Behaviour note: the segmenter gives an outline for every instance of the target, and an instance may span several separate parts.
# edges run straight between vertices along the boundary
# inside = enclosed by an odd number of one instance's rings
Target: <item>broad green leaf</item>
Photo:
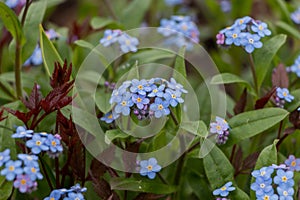
[[[202,121],[189,121],[185,122],[182,122],[180,128],[185,130],[195,135],[202,137],[206,137],[208,133],[206,124]]]
[[[179,73],[184,77],[186,78],[186,73],[185,60],[184,55],[185,57],[185,49],[186,49],[184,45],[179,51],[176,58],[174,68],[175,71]],[[173,76],[175,79],[176,80],[180,80],[180,76],[179,78],[177,78],[177,74],[174,72]]]
[[[258,134],[263,132],[272,127],[284,119],[289,114],[286,110],[278,108],[266,108],[264,109],[250,111],[242,113],[233,117],[229,120],[229,124],[231,128],[230,131],[229,139],[226,145],[231,145],[236,144],[240,141],[254,136]]]
[[[111,94],[106,92],[104,88],[102,88],[98,90],[95,95],[95,101],[97,106],[101,112],[106,113],[110,111],[111,109],[111,103],[110,105],[109,101],[111,97]]]
[[[281,10],[283,14],[283,17],[287,22],[292,23],[290,16],[290,13],[288,9],[285,1],[283,0],[276,0],[276,2],[278,5],[278,6]]]
[[[2,2],[0,2],[0,18],[3,22],[3,23],[6,28],[11,34],[15,40],[19,42],[21,45],[25,42],[25,38],[22,31],[21,25],[15,13],[8,7]]]
[[[203,158],[203,161],[205,172],[212,189],[216,189],[228,182],[231,181],[233,182],[234,178],[234,169],[233,167],[223,152],[215,145],[212,149],[208,155]]]
[[[52,43],[48,38],[43,29],[42,25],[41,24],[39,28],[40,32],[40,46],[42,51],[43,63],[46,70],[49,76],[51,76],[51,75],[54,70],[54,66],[55,62],[58,62],[63,65],[63,61]]]
[[[249,200],[250,200],[250,197],[242,190],[236,186],[235,185],[236,189],[235,191],[234,189],[234,191],[230,193],[230,197],[233,199]]]
[[[132,67],[128,73],[127,78],[127,80],[138,79],[139,81],[139,70],[138,66],[139,64],[137,60],[136,62],[133,67]]]
[[[291,112],[298,108],[299,106],[300,108],[300,89],[298,89],[293,91],[292,90],[291,95],[294,96],[294,100],[293,101],[289,103],[290,102],[286,102],[285,107],[286,105],[287,110]]]
[[[279,140],[275,140],[272,145],[270,145],[264,148],[261,152],[258,158],[255,166],[255,170],[258,170],[262,168],[263,167],[267,167],[272,165],[273,164],[277,164],[277,152],[276,145],[278,141]],[[255,195],[254,191],[251,190],[250,195],[252,198],[253,200],[255,196]],[[253,177],[252,176],[251,183],[252,183],[255,181]]]
[[[79,46],[85,48],[92,50],[95,48],[94,45],[84,40],[76,40],[74,43]]]
[[[159,59],[172,58],[174,57],[174,54],[170,52],[161,50],[162,49],[152,49],[148,50],[148,49],[146,50],[142,50],[140,53],[139,51],[133,55],[131,57],[129,63],[134,62],[137,60],[138,60],[139,64],[151,63],[152,62],[159,60]]]
[[[92,28],[95,29],[100,29],[112,24],[117,24],[115,25],[122,26],[118,24],[114,21],[110,19],[101,17],[94,17],[93,19],[92,17],[91,24],[90,22]]]
[[[108,145],[109,144],[114,140],[118,138],[122,138],[123,139],[128,137],[130,136],[119,129],[112,129],[114,130],[109,130],[105,132],[105,141]]]
[[[144,192],[158,194],[170,194],[176,191],[176,186],[168,185],[149,180],[142,179],[128,178],[112,178],[110,181],[110,185],[112,190],[124,190],[140,192]]]
[[[273,37],[265,42],[264,43],[262,48],[258,49],[254,52],[254,63],[255,65],[257,78],[258,88],[260,88],[271,66],[271,62],[274,57],[281,46],[285,43],[287,36],[282,34]]]
[[[252,0],[242,0],[244,1],[237,0],[233,0],[231,1],[232,9],[232,17],[235,18],[238,16],[244,16],[249,15],[251,14],[252,2],[253,4]],[[244,9],[241,9],[242,8]]]
[[[26,18],[23,29],[26,40],[27,38],[25,45],[24,43],[23,52],[23,56],[22,54],[23,61],[30,57],[30,56],[34,50],[38,42],[39,36],[39,25],[43,20],[47,5],[47,0],[43,0],[45,1],[41,1],[33,2],[30,6],[27,13]],[[21,12],[20,17],[23,15]]]
[[[144,18],[144,16],[150,5],[151,1],[152,0],[134,0],[130,2],[130,3],[123,11],[120,18],[123,25],[128,29],[136,28],[140,27],[141,23]]]
[[[7,200],[10,195],[11,195],[13,186],[13,182],[10,182],[5,179],[5,176],[0,176],[0,200]]]
[[[284,30],[291,35],[296,39],[300,39],[300,33],[297,29],[290,25],[282,21],[278,21],[276,24],[276,26],[277,26],[282,29]]]
[[[229,73],[223,73],[214,76],[211,81],[211,84],[227,84],[238,83],[242,84],[246,86],[250,93],[255,94],[254,90],[250,84],[250,83],[236,75]]]

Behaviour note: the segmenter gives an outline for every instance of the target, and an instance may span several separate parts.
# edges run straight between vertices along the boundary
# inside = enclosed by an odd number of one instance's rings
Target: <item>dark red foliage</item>
[[[268,93],[258,100],[257,100],[255,105],[255,109],[260,109],[264,108],[264,107],[268,102],[274,94],[276,90],[276,89],[275,85]]]
[[[1,108],[0,113],[0,121],[1,121],[7,118],[7,116],[4,116],[4,108]]]
[[[289,80],[287,72],[285,66],[283,64],[279,64],[278,67],[276,67],[273,71],[272,78],[272,82],[273,86],[278,87],[284,88],[288,88],[289,84]]]
[[[34,114],[30,111],[26,113],[18,111],[19,110],[15,110],[8,108],[4,108],[5,110],[15,116],[20,120],[21,120],[26,126],[33,115]]]
[[[294,128],[299,129],[300,129],[300,112],[296,110],[292,112],[291,113],[289,116],[289,121],[293,124]]]
[[[86,36],[90,34],[93,30],[90,25],[90,20],[91,19],[87,18],[81,24],[75,21],[73,23],[71,28],[69,32],[69,41],[67,41],[71,44],[75,41],[85,37]]]
[[[94,189],[98,196],[102,198],[102,199],[119,200],[119,198],[117,194],[111,190],[109,183],[105,180],[104,179],[100,179],[92,178],[92,182],[94,187]]]
[[[30,95],[28,99],[23,98],[21,99],[24,105],[35,115],[39,113],[41,97],[41,93],[39,91],[38,86],[35,82],[34,85]]]
[[[69,68],[68,66],[66,61],[65,61],[63,66],[63,68],[59,62],[55,63],[55,66],[54,71],[50,80],[50,84],[52,88],[56,88],[63,85],[64,84],[70,81],[70,79],[72,71],[72,64],[69,65]]]
[[[146,193],[142,193],[138,195],[134,200],[154,200],[163,198],[165,195],[154,194]]]
[[[237,102],[234,108],[234,111],[235,115],[236,115],[243,112],[246,106],[247,98],[247,88],[245,88],[240,98]]]

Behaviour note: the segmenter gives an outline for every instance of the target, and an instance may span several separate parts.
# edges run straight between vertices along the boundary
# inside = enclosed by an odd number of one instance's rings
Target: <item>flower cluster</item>
[[[216,37],[217,39],[217,44],[224,46],[229,46],[233,45],[237,46],[241,46],[247,51],[245,52],[251,53],[257,48],[261,48],[263,45],[260,39],[266,36],[267,36],[271,35],[271,31],[268,29],[268,25],[265,23],[261,21],[255,20],[248,16],[245,17],[237,19],[233,25],[222,30],[218,33]]]
[[[27,59],[23,65],[24,66],[30,66],[30,65],[34,66],[41,65],[43,62],[42,53],[41,49],[39,45],[37,45],[34,50],[31,56]],[[50,40],[53,40],[59,38],[59,34],[54,31],[53,29],[49,29],[49,30],[45,32],[45,33]]]
[[[125,116],[129,116],[132,110],[139,120],[145,119],[153,116],[156,118],[160,118],[166,116],[170,114],[170,106],[175,107],[179,104],[183,103],[184,101],[181,95],[187,92],[182,85],[176,82],[175,79],[171,78],[170,82],[164,79],[160,78],[153,78],[149,80],[140,80],[134,79],[131,81],[125,81],[120,87],[113,90],[112,95],[110,99],[110,104],[114,105],[113,110],[100,119],[109,123],[118,118],[121,114]]]
[[[287,68],[288,73],[289,72],[291,72],[295,73],[299,78],[300,76],[300,56],[298,56],[294,62],[295,63],[291,66]]]
[[[52,191],[48,197],[44,198],[44,200],[61,200],[59,199],[68,200],[84,200],[84,197],[82,193],[86,192],[87,190],[87,188],[81,188],[79,184],[75,184],[77,185],[73,186],[69,189],[64,189],[66,188],[60,189],[56,189]]]
[[[58,156],[63,150],[63,148],[61,142],[61,138],[58,134],[54,135],[43,132],[39,133],[35,133],[31,130],[26,130],[26,128],[22,126],[18,126],[20,127],[17,127],[16,131],[17,132],[12,135],[12,138],[27,138],[26,145],[29,149],[30,148],[32,153],[34,154],[38,154],[42,152],[42,151],[47,152],[49,156],[53,158]]]
[[[107,47],[117,42],[119,43],[121,51],[124,53],[132,52],[136,52],[137,51],[137,47],[139,44],[138,38],[132,37],[118,29],[114,30],[107,29],[109,30],[105,30],[104,35],[102,39],[100,39],[100,43],[105,47]]]
[[[154,179],[156,175],[156,173],[160,171],[161,170],[161,166],[157,164],[157,160],[155,158],[151,158],[148,160],[143,160],[139,162],[140,168],[140,175],[142,176],[146,176],[150,179]]]
[[[256,194],[256,199],[263,199],[278,200],[276,199],[292,200],[294,193],[294,181],[293,179],[294,175],[294,171],[300,171],[300,159],[296,159],[294,155],[290,155],[288,159],[285,162],[285,164],[278,165],[273,165],[269,167],[264,167],[258,170],[253,171],[251,174],[255,178],[255,182],[251,184],[251,188]],[[272,175],[275,169],[277,174],[272,179]],[[277,194],[275,194],[274,187],[275,185],[276,187]]]
[[[213,191],[213,195],[217,196],[226,197],[229,195],[230,192],[235,190],[236,188],[232,186],[232,182],[227,182],[225,185],[220,188],[217,189]],[[217,198],[217,199],[222,200],[224,200],[224,198]],[[226,199],[228,198],[225,198],[225,200]]]
[[[298,7],[298,9],[292,13],[291,12],[290,17],[295,24],[300,24],[300,7]]]
[[[191,50],[193,47],[193,42],[199,43],[199,37],[200,33],[196,25],[191,19],[191,17],[187,16],[172,16],[170,20],[168,19],[162,19],[160,22],[160,27],[158,28],[158,32],[164,36],[169,38],[166,42],[167,45],[171,45],[175,44],[179,47],[186,46],[187,50]]]
[[[214,122],[210,123],[210,132],[213,134],[217,134],[216,136],[216,140],[217,144],[225,144],[228,139],[229,134],[229,130],[230,128],[226,120],[222,118],[217,116],[216,118],[216,122]]]
[[[291,102],[294,98],[295,97],[290,94],[288,89],[286,88],[282,88],[278,87],[276,90],[275,103],[277,106],[283,108],[286,101],[287,102]]]
[[[1,152],[0,153],[0,167],[4,166],[5,167],[1,170],[0,174],[5,177],[7,181],[13,181],[13,184],[14,188],[18,189],[22,193],[28,193],[33,191],[36,190],[37,186],[37,180],[39,180],[43,179],[43,175],[40,172],[40,170],[38,162],[38,157],[34,155],[24,154],[18,154],[18,160],[14,161],[15,160],[11,160],[10,154],[10,150],[6,149],[5,151]]]
[[[26,4],[26,0],[6,0],[5,3],[9,8],[13,9],[19,6],[21,7],[25,5]]]
[[[183,3],[183,0],[165,0],[165,4],[169,6],[173,6],[178,5]]]

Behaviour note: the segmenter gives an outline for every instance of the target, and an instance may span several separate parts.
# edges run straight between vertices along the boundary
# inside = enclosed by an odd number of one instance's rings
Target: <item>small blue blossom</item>
[[[48,29],[50,30],[45,31],[45,33],[49,39],[50,40],[58,39],[59,38],[59,34],[53,29]]]
[[[240,35],[241,33],[240,29],[236,28],[235,29],[231,29],[226,31],[225,34],[226,38],[225,40],[225,44],[228,45],[235,44],[233,45],[240,46],[241,44],[241,39]]]
[[[6,162],[10,160],[10,149],[7,149],[2,152],[0,152],[0,167],[2,167]]]
[[[213,195],[218,196],[227,197],[229,194],[229,192],[234,191],[236,188],[232,186],[232,182],[227,182],[225,185],[220,188],[213,191]]]
[[[293,187],[277,187],[277,190],[280,200],[293,200],[294,191]]]
[[[120,45],[121,51],[124,53],[132,52],[136,52],[137,51],[137,47],[139,44],[139,42],[137,38],[129,36],[128,34],[124,33],[119,37],[118,36],[118,41]]]
[[[216,121],[218,124],[222,124],[220,125],[222,126],[224,130],[226,130],[230,128],[228,122],[223,118],[216,116]]]
[[[245,47],[246,52],[251,53],[257,48],[261,48],[263,45],[261,41],[260,42],[260,38],[259,35],[255,34],[247,33],[241,33],[241,37],[242,37],[241,41],[241,45],[244,47]]]
[[[39,167],[38,161],[38,157],[36,155],[22,154],[18,154],[18,158],[24,162],[25,167],[28,166],[28,167],[32,166],[37,168],[38,167]]]
[[[290,102],[294,99],[294,98],[295,97],[290,94],[288,89],[286,88],[282,88],[278,87],[276,90],[276,96],[280,98],[281,99],[286,100],[284,101]]]
[[[291,171],[286,171],[286,172],[280,169],[278,171],[277,169],[277,174],[274,178],[274,183],[280,186],[281,187],[285,186],[288,187],[292,187],[294,185],[294,181],[293,179],[294,173]]]
[[[163,101],[161,98],[157,97],[156,96],[154,103],[153,102],[150,106],[150,110],[154,112],[154,116],[157,118],[160,118],[166,115],[169,115],[170,113],[170,111],[168,107],[169,107],[169,102],[167,101]]]
[[[21,166],[22,166],[22,162],[18,160],[17,161],[13,161],[11,160],[7,162],[6,161],[5,167],[2,171],[1,169],[1,175],[6,176],[6,180],[10,181],[14,180],[16,176],[23,173],[23,170]]]
[[[151,101],[143,95],[141,95],[133,94],[132,98],[133,104],[134,102],[139,109],[143,109],[145,104],[147,104]]]
[[[261,177],[265,180],[269,180],[267,179],[271,178],[271,176],[274,171],[275,170],[271,167],[262,167],[262,168],[258,170],[254,170],[251,174],[252,176],[256,178]]]
[[[43,175],[40,173],[40,169],[38,167],[32,166],[27,166],[23,168],[25,169],[24,170],[25,174],[29,176],[32,181],[34,181],[38,179],[39,180],[43,179]]]
[[[292,20],[295,24],[300,24],[300,6],[297,10],[292,13],[291,14],[290,16]]]
[[[68,192],[68,197],[66,197],[62,200],[84,200],[84,196],[80,193],[78,193],[70,192],[69,194]]]
[[[278,196],[276,193],[275,195],[273,190],[271,191],[270,192],[265,194],[261,196],[256,196],[257,200],[278,200]]]
[[[271,31],[268,29],[268,25],[266,23],[262,22],[254,22],[252,26],[251,27],[252,31],[256,33],[261,37],[269,36],[271,35]]]
[[[25,62],[23,65],[23,66],[27,66],[31,65],[36,66],[41,65],[43,62],[42,52],[39,46],[37,45],[32,54]]]
[[[225,13],[227,13],[231,11],[232,7],[230,0],[221,0],[219,4],[220,4],[221,8],[221,10]]]
[[[285,162],[285,163],[289,168],[290,171],[300,171],[300,159],[298,158],[296,159],[294,155],[290,155],[289,157]]]
[[[5,4],[10,8],[12,9],[18,6],[19,4],[19,6],[23,6],[26,2],[25,0],[6,0]]]
[[[149,179],[154,179],[156,175],[156,173],[160,171],[161,170],[161,166],[157,164],[157,160],[155,158],[151,158],[148,160],[143,160],[139,162],[141,163],[139,163],[141,167],[140,171],[140,175],[144,176],[148,176]]]
[[[272,191],[273,189],[272,184],[271,186],[272,180],[271,178],[270,178],[266,180],[265,180],[261,177],[257,177],[255,182],[251,184],[251,189],[256,192],[257,197],[258,196],[262,196]]]
[[[114,43],[118,41],[118,37],[121,35],[122,31],[120,30],[111,30],[109,29],[104,31],[104,35],[102,39],[100,39],[100,43],[105,47],[109,46]]]
[[[159,33],[166,37],[171,36],[171,35],[176,33],[176,23],[175,21],[166,19],[162,19],[160,22],[160,27],[158,29],[158,33]]]
[[[46,144],[49,148],[49,152],[50,151],[53,153],[58,153],[63,151],[63,147],[62,147],[60,139],[56,138],[54,135],[50,134],[48,134],[48,136],[46,140],[45,141],[45,146]]]
[[[30,179],[28,175],[17,175],[16,179],[13,184],[14,188],[18,188],[21,193],[31,192],[33,187],[35,187],[37,183]]]
[[[32,136],[33,130],[28,130],[23,126],[18,126],[16,130],[16,133],[15,133],[10,137],[15,138],[31,138]]]
[[[151,97],[163,97],[164,95],[164,93],[165,85],[161,85],[158,87],[155,85],[154,85],[151,87],[152,91],[146,96]]]
[[[237,19],[234,24],[234,26],[240,29],[240,30],[244,30],[247,26],[248,23],[252,21],[252,18],[248,16],[245,16],[245,17]]]
[[[78,182],[77,184],[71,187],[70,190],[77,193],[82,193],[87,191],[87,188],[85,187],[82,188]]]
[[[171,6],[178,5],[183,3],[183,0],[165,0],[166,5]]]
[[[31,140],[29,140],[26,142],[26,146],[30,148],[31,148],[32,153],[37,154],[38,154],[42,151],[48,151],[49,149],[50,148],[46,145],[45,144],[46,138],[44,137],[42,137],[38,134],[34,134]]]
[[[176,107],[178,104],[179,103],[183,103],[184,101],[181,97],[181,92],[170,89],[166,89],[166,93],[164,95],[164,99],[165,97],[166,101],[168,101],[172,107]]]
[[[133,103],[131,98],[132,98],[131,94],[128,92],[124,94],[120,103],[119,103],[115,106],[114,110],[117,114],[121,113],[125,116],[128,116],[130,113],[130,107],[131,107],[135,104]]]
[[[146,92],[150,92],[152,90],[147,81],[145,80],[144,79],[139,81],[140,80],[134,79],[132,81],[132,86],[130,87],[130,91],[133,93],[137,93],[141,95],[146,95]]]
[[[170,82],[168,82],[168,87],[171,89],[176,90],[182,93],[188,93],[187,90],[185,90],[181,84],[177,83],[175,79],[173,77],[172,79],[171,77]]]
[[[299,77],[300,77],[300,56],[298,56],[295,61],[293,65],[288,68],[289,70],[290,71],[294,73]]]
[[[218,117],[219,118],[215,121],[217,122],[214,122],[210,123],[210,132],[212,133],[223,134],[224,131],[228,130],[229,126],[227,122],[226,123],[225,119]]]
[[[50,196],[43,199],[46,200],[60,200],[61,197],[63,193],[59,190],[53,190],[50,194]]]
[[[270,166],[274,169],[282,169],[287,170],[290,168],[285,165],[286,164],[275,165],[277,164],[273,164]]]
[[[102,117],[100,119],[101,121],[105,121],[107,123],[111,123],[120,116],[118,115],[120,114],[111,113],[113,112],[109,112],[107,113]]]

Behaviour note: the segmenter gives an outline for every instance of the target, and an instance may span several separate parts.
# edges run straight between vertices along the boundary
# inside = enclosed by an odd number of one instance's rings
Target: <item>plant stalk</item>
[[[249,54],[249,58],[250,62],[251,70],[253,78],[254,86],[257,96],[258,94],[259,96],[258,92],[259,92],[257,79],[255,67],[254,62],[253,55],[251,54]]]

